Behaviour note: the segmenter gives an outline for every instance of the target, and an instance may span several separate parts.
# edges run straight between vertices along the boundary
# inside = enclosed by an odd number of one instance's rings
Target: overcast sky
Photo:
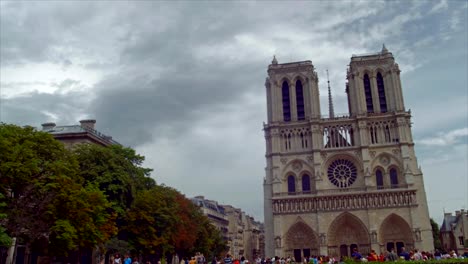
[[[430,215],[440,223],[444,211],[451,212],[468,206],[468,83],[467,1],[370,1],[242,2],[213,1],[167,2],[146,1],[124,2],[64,1],[12,2],[1,0],[0,5],[0,85],[0,122],[38,126],[46,122],[55,122],[59,125],[72,125],[85,118],[97,119],[96,128],[147,157],[145,166],[154,168],[153,176],[158,183],[174,187],[190,197],[198,195],[240,208],[263,222],[263,182],[265,162],[265,143],[262,129],[266,116],[265,80],[267,67],[275,53],[279,63],[310,59],[319,73],[322,113],[327,114],[326,69],[330,71],[336,113],[346,113],[347,108],[344,89],[346,68],[352,54],[381,51],[383,42],[394,55],[400,66],[406,108],[412,111],[413,131],[419,163],[424,174]]]

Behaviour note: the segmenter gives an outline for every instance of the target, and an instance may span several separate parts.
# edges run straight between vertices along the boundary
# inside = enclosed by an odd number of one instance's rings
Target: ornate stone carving
[[[382,155],[379,160],[379,161],[382,165],[387,166],[390,162],[390,158],[386,155]]]
[[[326,234],[324,233],[320,233],[319,237],[320,245],[326,245],[327,243],[326,238]]]
[[[306,157],[308,158],[307,159],[309,163],[313,163],[313,156],[311,155]]]
[[[369,153],[371,158],[375,158],[376,152],[377,151],[370,151]]]
[[[377,243],[377,232],[374,230],[373,230],[370,235],[371,239],[371,243]]]
[[[277,236],[275,239],[275,244],[276,248],[281,248],[281,237]]]
[[[327,153],[325,152],[321,152],[320,154],[323,160],[324,158],[324,161],[327,157]]]
[[[356,150],[355,152],[354,150],[354,155],[360,159],[361,161],[362,159],[362,155],[361,151]]]
[[[392,153],[395,155],[399,155],[400,154],[400,150],[398,149],[392,149]]]
[[[292,165],[293,170],[296,171],[296,172],[301,170],[303,166],[301,162],[299,161],[295,161]]]
[[[283,165],[287,163],[288,159],[285,157],[281,158],[280,160]]]
[[[411,190],[395,191],[393,190],[389,192],[367,193],[343,195],[336,196],[332,195],[327,196],[311,197],[298,199],[292,198],[273,198],[273,214],[279,214],[302,213],[308,213],[322,211],[342,211],[343,209],[350,210],[361,210],[377,208],[389,208],[415,206],[417,205],[416,200],[416,190]]]
[[[415,241],[421,241],[421,232],[419,228],[416,228],[413,230],[414,236]]]

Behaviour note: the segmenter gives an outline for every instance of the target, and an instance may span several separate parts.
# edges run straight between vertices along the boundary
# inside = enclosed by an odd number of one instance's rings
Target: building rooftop
[[[95,140],[104,145],[121,145],[120,143],[112,139],[112,137],[104,134],[94,129],[95,120],[81,120],[79,125],[72,125],[58,126],[54,123],[46,123],[42,124],[42,131],[52,134],[55,138],[60,139],[64,139],[79,136],[87,136]]]

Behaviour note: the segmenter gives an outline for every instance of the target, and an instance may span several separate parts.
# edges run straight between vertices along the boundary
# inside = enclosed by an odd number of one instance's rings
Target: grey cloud
[[[79,92],[72,92],[65,94],[56,93],[52,94],[33,92],[18,97],[10,98],[0,98],[0,121],[6,123],[13,123],[23,125],[30,125],[39,127],[41,123],[52,121],[62,125],[77,124],[79,117],[83,115],[86,108],[86,94]]]
[[[176,136],[182,131],[189,128],[198,117],[199,111],[215,111],[215,106],[222,106],[237,99],[245,92],[263,92],[264,88],[260,85],[263,79],[263,69],[253,65],[248,65],[237,67],[228,67],[219,65],[192,65],[190,70],[173,70],[181,74],[172,73],[160,77],[145,75],[135,78],[127,79],[115,76],[95,85],[98,90],[96,99],[92,104],[91,112],[95,114],[98,121],[103,128],[112,132],[115,138],[133,146],[141,144],[152,140],[152,131],[170,128],[170,134],[160,134],[156,136]]]

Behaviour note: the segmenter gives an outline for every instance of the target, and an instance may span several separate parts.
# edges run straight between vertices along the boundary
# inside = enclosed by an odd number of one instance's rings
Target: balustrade
[[[416,206],[416,190],[397,190],[399,191],[375,192],[370,192],[358,194],[349,194],[330,196],[299,197],[289,198],[273,198],[273,214],[292,213],[305,213],[321,211],[356,210],[378,208],[401,207]]]

